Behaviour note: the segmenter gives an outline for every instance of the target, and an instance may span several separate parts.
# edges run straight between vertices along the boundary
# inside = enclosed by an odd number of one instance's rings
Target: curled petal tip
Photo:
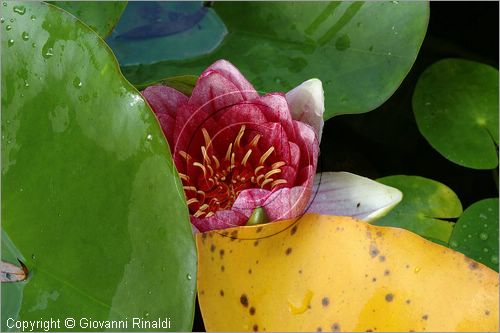
[[[402,192],[395,188],[387,186],[367,178],[346,172],[326,172],[316,175],[315,180],[312,197],[312,201],[307,211],[328,215],[351,216],[355,218],[367,221],[372,221],[385,215],[402,200]]]
[[[311,126],[315,130],[319,142],[321,139],[322,132],[324,121],[323,122],[324,104],[324,93],[321,80],[314,78],[304,82],[290,91],[286,95],[286,99],[289,105],[293,120],[294,119],[303,122]]]

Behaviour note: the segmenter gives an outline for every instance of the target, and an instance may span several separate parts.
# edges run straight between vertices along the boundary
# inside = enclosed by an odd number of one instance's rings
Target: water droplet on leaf
[[[458,247],[458,243],[455,241],[451,241],[450,246],[455,248]]]
[[[75,77],[73,81],[73,83],[74,87],[79,88],[83,87],[82,86],[82,83],[80,79],[77,77]]]
[[[499,259],[497,255],[496,257],[495,255],[491,257],[491,261],[493,264],[497,264],[499,263]]]
[[[146,138],[148,141],[152,141],[153,137],[151,134],[148,134]]]
[[[32,14],[31,19],[33,22],[36,18],[36,16],[34,15],[33,16]]]
[[[482,240],[487,240],[488,238],[488,234],[484,233],[480,233],[479,238]]]
[[[14,40],[13,39],[9,39],[8,42],[8,46],[10,47],[14,45]]]
[[[6,28],[7,31],[9,31],[13,28],[12,27],[11,25],[7,25]]]
[[[25,41],[29,40],[29,33],[25,32],[23,32],[22,35],[22,39]]]
[[[14,6],[13,8],[14,12],[15,12],[20,15],[24,15],[26,11],[26,8],[23,6]]]
[[[186,276],[187,279],[190,280],[192,279],[192,277],[190,273],[189,272]]]

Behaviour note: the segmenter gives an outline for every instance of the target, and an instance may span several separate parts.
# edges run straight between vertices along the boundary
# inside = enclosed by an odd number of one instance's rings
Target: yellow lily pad
[[[325,216],[314,214],[307,214],[299,219],[282,221],[263,225],[241,227],[198,234],[196,238],[199,256],[198,269],[198,295],[205,326],[207,331],[498,331],[498,273],[450,249],[426,240],[404,229],[374,226],[348,217]]]

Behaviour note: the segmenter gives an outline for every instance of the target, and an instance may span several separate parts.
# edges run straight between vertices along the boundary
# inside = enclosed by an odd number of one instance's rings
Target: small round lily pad
[[[499,270],[499,261],[498,257],[499,251],[499,198],[492,198],[479,201],[467,208],[457,222],[454,229],[449,242],[451,248],[463,253],[469,257],[482,263],[497,271]]]
[[[499,135],[499,104],[498,100],[499,82],[498,70],[490,66],[476,62],[459,59],[446,59],[437,62],[424,71],[417,83],[413,97],[413,110],[419,130],[433,148],[449,160],[455,163],[469,168],[480,169],[494,169],[498,164],[498,155],[497,150]]]
[[[397,188],[403,192],[403,199],[397,206],[384,217],[373,223],[377,225],[398,227],[410,230],[422,236],[440,244],[447,244],[453,228],[453,223],[447,220],[457,218],[462,214],[462,206],[458,197],[450,188],[443,184],[433,180],[417,176],[396,175],[377,179],[378,182]]]

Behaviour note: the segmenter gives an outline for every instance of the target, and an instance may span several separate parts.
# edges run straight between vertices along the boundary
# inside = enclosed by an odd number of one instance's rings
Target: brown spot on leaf
[[[410,304],[411,302],[410,298],[409,300],[408,298],[406,301],[406,304]]]
[[[249,311],[250,315],[254,315],[256,311],[256,309],[254,307],[250,307]]]
[[[224,292],[221,288],[220,292],[220,296],[223,297],[224,296]]]
[[[386,258],[384,257],[386,256],[381,255],[380,257],[379,255],[379,260],[380,262],[384,262]]]
[[[203,242],[204,243],[207,237],[207,233],[202,233],[201,237]]]
[[[428,320],[428,315],[423,315],[422,318],[424,320]]]
[[[238,231],[237,230],[233,230],[235,231],[232,231],[230,235],[231,237],[231,241],[233,241],[237,239],[238,235]]]
[[[488,310],[486,310],[485,313],[486,316],[489,316],[490,315],[490,311]]]
[[[221,259],[222,259],[225,253],[224,249],[221,249],[219,252]]]
[[[224,272],[225,271],[225,267],[223,264],[221,267],[221,272]]]
[[[201,290],[200,293],[200,295],[204,295],[205,294],[204,290]]]
[[[394,295],[392,293],[388,293],[387,295],[386,293],[385,300],[388,302],[392,302],[394,298]]]
[[[370,246],[370,250],[369,251],[370,255],[372,258],[376,257],[379,253],[379,251],[377,247],[376,248],[375,244],[371,244]]]
[[[386,276],[390,275],[390,270],[385,270],[384,273],[385,277]]]
[[[329,305],[329,299],[328,297],[324,297],[322,300],[322,304],[325,308],[326,307]]]
[[[379,231],[377,231],[376,234],[377,237],[381,237],[382,235],[383,234]]]
[[[240,302],[244,307],[248,307],[249,303],[248,300],[248,296],[247,298],[246,294],[242,294],[240,297]]]
[[[257,233],[261,232],[263,228],[264,227],[257,227],[256,230]]]
[[[255,324],[253,326],[253,331],[256,332],[258,331],[258,326],[259,325]]]
[[[210,248],[210,251],[213,252],[215,251],[216,247],[213,243]]]
[[[258,246],[259,242],[259,240],[255,240],[257,241],[254,241],[254,246]]]
[[[294,235],[296,233],[297,229],[297,225],[294,225],[291,229],[290,231],[291,235]]]
[[[285,252],[286,255],[290,255],[292,251],[292,248],[287,248]]]
[[[372,279],[372,282],[376,282],[377,280],[374,276]]]
[[[474,270],[478,268],[478,264],[476,262],[472,261],[469,263],[469,268],[472,270]]]
[[[316,332],[322,332],[322,327],[317,327],[316,330]]]
[[[299,270],[298,273],[301,274],[302,274],[302,270]]]
[[[359,201],[356,206],[358,209],[360,207],[361,203]]]
[[[248,274],[252,274],[252,269],[249,269],[248,272]]]
[[[339,323],[336,323],[332,324],[331,328],[333,332],[338,332],[340,331],[340,327]]]

